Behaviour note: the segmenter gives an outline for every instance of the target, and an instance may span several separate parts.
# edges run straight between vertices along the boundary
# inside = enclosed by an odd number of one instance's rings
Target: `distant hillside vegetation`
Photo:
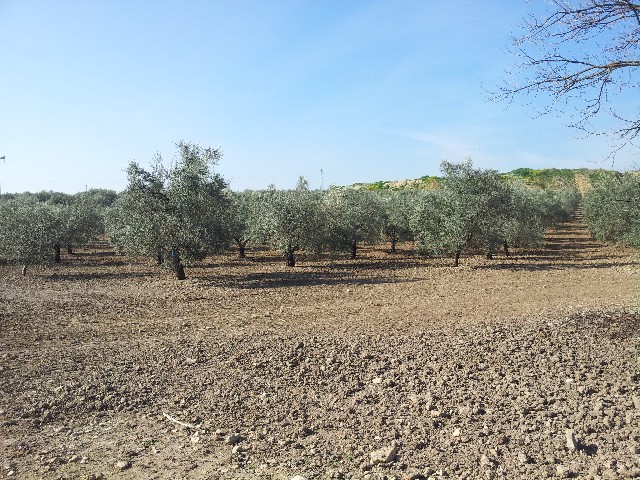
[[[565,186],[574,186],[584,194],[591,186],[595,182],[602,177],[619,175],[619,172],[613,170],[580,168],[582,169],[554,169],[556,168],[544,169],[519,168],[510,172],[501,174],[505,178],[514,178],[519,179],[529,185],[545,188]]]
[[[499,174],[506,179],[517,179],[529,185],[544,188],[567,186],[574,186],[582,193],[586,192],[599,177],[619,175],[619,172],[612,170],[579,168],[581,169],[558,169],[552,168],[544,169],[519,168],[512,171]],[[434,176],[426,176],[416,179],[412,179],[389,181],[379,181],[372,183],[358,183],[351,186],[351,188],[373,190],[433,189],[437,187],[440,181],[440,177]]]
[[[353,188],[358,189],[364,189],[376,191],[379,190],[394,190],[417,189],[431,189],[436,188],[440,181],[440,177],[434,176],[424,176],[417,179],[410,179],[390,181],[379,181],[372,183],[358,183],[350,186]]]

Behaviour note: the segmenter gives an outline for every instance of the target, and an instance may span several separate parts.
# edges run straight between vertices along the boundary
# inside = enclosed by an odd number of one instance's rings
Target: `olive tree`
[[[74,195],[74,200],[81,200],[86,202],[99,212],[99,213],[113,204],[117,200],[118,196],[116,191],[108,189],[91,188],[84,192],[80,192]]]
[[[538,246],[544,241],[544,228],[566,220],[575,209],[579,200],[576,190],[568,187],[544,190],[528,187],[517,181],[504,180],[493,170],[474,169],[470,160],[459,164],[443,162],[442,169],[444,176],[438,189],[422,193],[418,196],[410,223],[421,251],[440,255],[453,254],[456,267],[463,251],[468,250],[485,253],[489,259],[502,246],[505,255],[509,256],[509,246],[524,247]]]
[[[175,161],[170,167],[165,167],[160,155],[156,155],[152,170],[146,171],[133,161],[127,169],[128,185],[110,210],[107,221],[110,239],[120,251],[132,257],[145,256],[156,257],[160,264],[168,257],[178,279],[185,279],[184,263],[204,258],[206,254],[223,246],[226,231],[223,218],[227,212],[228,198],[225,193],[227,185],[224,179],[213,171],[213,166],[221,159],[221,149],[203,148],[198,145],[182,141],[176,144],[178,151]]]
[[[577,208],[582,198],[580,194],[574,186],[563,186],[556,188],[549,188],[542,191],[538,198],[539,203],[542,214],[542,220],[545,227],[551,227],[568,220]]]
[[[260,213],[260,202],[263,197],[258,192],[248,190],[241,192],[229,192],[229,212],[226,218],[226,224],[228,231],[228,236],[237,244],[239,258],[245,258],[247,245],[259,236],[258,228],[259,224],[258,217]]]
[[[269,245],[283,254],[289,267],[294,267],[296,263],[296,251],[319,251],[325,243],[325,227],[326,223],[323,208],[321,192],[310,190],[305,179],[301,177],[296,188],[292,190],[276,190],[274,186],[260,193],[259,207],[258,214],[255,218],[256,225],[252,228],[256,232],[258,241]]]
[[[408,190],[390,190],[381,192],[380,191],[379,196],[383,212],[381,220],[382,224],[382,231],[383,235],[390,245],[390,252],[395,253],[398,242],[413,240],[413,236],[410,221],[413,210],[418,196],[417,192]]]
[[[49,204],[27,199],[15,199],[0,202],[0,248],[1,256],[11,263],[22,265],[22,275],[26,274],[27,267],[31,265],[47,265],[54,262],[54,252],[56,240],[61,233],[59,217],[55,207]]]
[[[584,213],[585,219],[593,236],[598,240],[625,245],[640,247],[640,176],[636,173],[628,173],[607,177],[602,177],[594,184],[592,189],[587,193],[584,202]]]
[[[522,248],[540,246],[544,240],[544,214],[541,201],[542,192],[538,189],[528,187],[517,181],[510,184],[510,195],[509,202],[505,211],[506,216],[503,226],[503,246],[506,257],[510,255],[509,250],[510,246]]]
[[[56,264],[60,262],[60,251],[61,245],[65,245],[68,254],[73,254],[73,246],[80,247],[85,245],[90,241],[96,238],[103,230],[103,222],[102,217],[94,206],[90,204],[87,198],[81,197],[76,197],[66,205],[61,205],[54,207],[57,208],[60,225],[59,237],[56,242],[55,247],[56,250],[55,259]]]
[[[465,249],[472,248],[483,250],[489,257],[504,240],[504,224],[509,203],[509,191],[505,183],[494,170],[474,169],[471,160],[460,163],[443,162],[441,166],[443,177],[436,195],[437,208],[433,215],[439,217],[435,222],[440,230],[438,235],[431,238],[433,251],[443,254],[450,251],[454,256],[454,265],[458,266],[460,256]]]
[[[328,242],[334,250],[346,250],[350,252],[350,257],[355,260],[359,243],[374,243],[380,240],[383,222],[382,222],[384,211],[377,193],[366,190],[348,188],[344,189],[335,188],[328,191],[325,195],[325,206],[328,224],[329,234]]]
[[[104,189],[88,189],[87,191],[78,193],[74,195],[74,202],[78,203],[91,209],[95,216],[94,219],[98,221],[96,226],[98,235],[101,235],[105,233],[105,219],[106,211],[114,204],[118,197],[118,195],[114,190]]]
[[[72,245],[81,246],[93,239],[101,232],[101,217],[93,206],[84,199],[58,192],[48,191],[44,191],[34,194],[26,193],[14,195],[5,208],[10,208],[12,204],[21,206],[12,214],[18,216],[25,213],[25,211],[39,212],[53,218],[56,228],[47,228],[46,238],[42,240],[49,244],[49,253],[53,260],[44,262],[39,261],[34,263],[61,263],[61,245],[66,245],[68,253],[72,254]],[[9,222],[10,211],[6,213],[5,223]],[[5,236],[10,240],[11,232],[5,231]],[[24,219],[30,218],[28,214]]]
[[[445,232],[448,226],[446,224],[447,217],[443,211],[445,204],[442,196],[437,190],[420,190],[415,193],[413,200],[413,207],[409,214],[409,224],[413,237],[417,243],[418,251],[423,254],[431,255],[435,255],[446,249],[448,245],[449,239],[445,240]]]
[[[163,263],[166,243],[164,236],[171,208],[166,186],[168,173],[160,157],[155,156],[152,172],[143,169],[135,162],[130,163],[127,169],[128,185],[111,207],[106,211],[106,224],[109,241],[114,245],[117,253],[124,254],[132,258],[153,255],[157,257],[159,264]]]

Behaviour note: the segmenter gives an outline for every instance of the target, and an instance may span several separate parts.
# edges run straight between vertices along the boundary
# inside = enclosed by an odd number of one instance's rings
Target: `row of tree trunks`
[[[174,249],[171,252],[174,271],[178,280],[182,280],[186,279],[184,268],[178,251]],[[289,247],[286,253],[286,262],[288,267],[295,267],[296,263],[295,254],[295,248]],[[246,242],[236,240],[239,248],[239,258],[246,258]],[[55,253],[54,262],[58,264],[61,263],[61,244],[54,245]],[[353,259],[357,258],[357,242],[352,240],[350,258]],[[157,255],[157,264],[161,266],[164,262],[163,252],[159,249]],[[454,266],[459,266],[459,261],[462,251],[460,248],[455,253]],[[503,246],[505,255],[509,257],[510,255],[508,247],[508,243],[504,241]],[[396,253],[396,242],[393,238],[391,241],[391,253]],[[493,259],[493,252],[489,250],[486,256],[487,259]],[[67,252],[72,255],[72,249],[71,244],[67,244]],[[25,265],[21,273],[25,276],[27,266]]]
[[[461,250],[456,250],[455,255],[454,266],[459,266],[459,259],[461,255]],[[506,258],[507,257],[511,256],[510,255],[509,249],[507,241],[503,241],[503,247]],[[486,259],[490,260],[493,259],[493,252],[490,248],[486,254]]]

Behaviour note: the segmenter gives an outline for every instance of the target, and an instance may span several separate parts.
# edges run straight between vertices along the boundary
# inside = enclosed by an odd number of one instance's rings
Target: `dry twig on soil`
[[[173,422],[186,428],[192,429],[196,429],[196,426],[192,424],[180,421],[163,412],[163,416],[167,418],[169,420]]]

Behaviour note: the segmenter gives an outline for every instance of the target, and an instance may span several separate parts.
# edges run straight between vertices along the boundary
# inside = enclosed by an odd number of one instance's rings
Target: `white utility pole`
[[[4,164],[6,160],[6,157],[3,155],[0,159],[1,160],[2,160]],[[2,194],[1,185],[1,179],[0,182],[0,195]]]

